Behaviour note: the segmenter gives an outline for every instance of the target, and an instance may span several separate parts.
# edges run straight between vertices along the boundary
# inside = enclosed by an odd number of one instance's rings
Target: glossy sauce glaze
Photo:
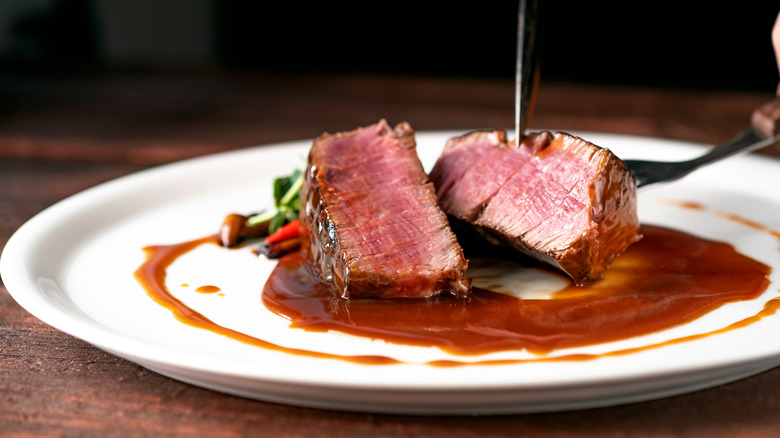
[[[410,345],[439,347],[453,354],[472,355],[508,350],[526,350],[536,353],[545,353],[564,348],[590,345],[645,335],[689,322],[730,302],[755,299],[767,289],[770,267],[736,252],[731,245],[699,239],[687,234],[659,227],[643,226],[641,232],[645,237],[614,262],[602,281],[586,286],[570,286],[556,293],[553,299],[521,299],[477,289],[466,299],[444,296],[432,299],[383,300],[379,299],[349,300],[340,298],[329,286],[318,282],[302,251],[282,257],[263,289],[263,303],[269,310],[290,320],[292,327],[312,331],[335,330],[354,335]],[[179,256],[204,243],[218,243],[217,235],[181,244],[146,248],[148,259],[135,276],[157,302],[167,307],[183,322],[262,347],[301,355],[332,358],[371,364],[397,363],[396,359],[380,356],[346,356],[288,348],[217,325],[172,296],[165,286],[165,271]],[[747,325],[775,312],[780,301],[772,298],[759,313],[712,331],[627,350],[613,351],[604,355],[617,355],[695,339]],[[442,360],[430,364],[443,366],[522,362],[533,360],[588,360],[599,356],[578,354],[562,356],[540,356],[536,359],[477,361]]]
[[[282,259],[263,289],[263,303],[272,311],[289,319],[292,327],[313,331],[333,330],[403,344],[440,347],[451,353],[473,355],[505,350],[527,350],[536,353],[613,341],[655,332],[691,321],[729,302],[754,299],[767,288],[769,268],[763,264],[739,254],[730,245],[703,240],[669,229],[644,226],[641,231],[645,237],[614,262],[601,281],[587,286],[570,286],[556,293],[553,299],[521,299],[478,289],[465,299],[443,296],[425,300],[336,300],[328,285],[316,282],[317,276],[299,253]]]
[[[196,292],[206,294],[210,294],[219,292],[221,290],[219,287],[211,285],[203,285],[205,286],[200,286],[195,289]]]

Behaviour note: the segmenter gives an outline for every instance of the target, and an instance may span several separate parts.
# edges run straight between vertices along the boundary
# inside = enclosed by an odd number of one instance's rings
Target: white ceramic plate
[[[243,250],[224,250],[212,245],[203,246],[178,261],[169,271],[168,285],[178,297],[219,324],[283,345],[344,354],[378,354],[403,359],[404,365],[361,365],[338,360],[311,358],[270,351],[180,323],[168,311],[150,299],[132,276],[144,258],[142,246],[175,243],[215,233],[226,213],[250,213],[270,204],[271,180],[302,165],[310,142],[302,141],[247,149],[189,160],[144,171],[94,187],[54,205],[27,222],[10,239],[0,260],[0,271],[8,291],[26,310],[50,325],[115,354],[170,377],[215,390],[263,400],[313,407],[389,413],[436,414],[489,414],[548,411],[603,406],[650,399],[697,390],[752,375],[780,364],[780,315],[768,317],[750,326],[694,341],[624,355],[581,362],[559,361],[490,366],[433,367],[417,363],[448,356],[437,350],[393,345],[331,333],[310,333],[289,328],[287,321],[263,309],[260,291],[274,264]],[[640,192],[641,222],[669,226],[706,238],[730,242],[741,252],[773,267],[769,289],[755,301],[730,304],[686,325],[644,337],[555,353],[599,353],[643,345],[717,329],[758,312],[768,300],[778,296],[780,257],[778,238],[767,231],[723,217],[723,211],[780,231],[780,161],[742,155],[698,171],[681,181]],[[589,133],[580,134],[624,157],[675,160],[699,155],[703,146],[656,139]],[[447,138],[462,132],[418,133],[419,153],[429,169]],[[193,287],[206,284],[219,285],[223,294],[196,294]],[[706,209],[682,208],[671,201],[697,201]],[[520,351],[502,357],[530,357]]]

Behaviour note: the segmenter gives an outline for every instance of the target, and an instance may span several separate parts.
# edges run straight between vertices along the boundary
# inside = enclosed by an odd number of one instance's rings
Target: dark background
[[[290,73],[344,72],[513,78],[517,3],[512,1],[467,2],[407,0],[356,3],[189,0],[132,1],[92,0],[3,0],[0,10],[0,71],[8,79],[33,72],[51,74],[72,73],[92,69],[176,70],[207,70]],[[704,89],[773,90],[779,79],[769,36],[780,6],[777,1],[708,2],[680,1],[616,1],[540,0],[539,37],[543,80]]]

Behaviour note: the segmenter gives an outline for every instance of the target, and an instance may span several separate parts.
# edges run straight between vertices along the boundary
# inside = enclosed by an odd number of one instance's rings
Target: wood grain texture
[[[347,130],[385,118],[391,123],[409,121],[416,130],[499,128],[513,126],[513,83],[509,80],[420,77],[362,76],[267,76],[218,73],[195,75],[174,74],[146,75],[114,73],[71,77],[46,85],[26,85],[24,78],[1,94],[4,103],[0,108],[0,156],[61,160],[132,163],[152,165],[213,152],[275,142],[313,138],[323,132]],[[748,127],[752,110],[773,98],[774,89],[763,93],[730,92],[726,93],[660,89],[644,89],[542,82],[531,123],[531,129],[596,131],[662,137],[713,144],[725,141]]]
[[[23,222],[55,202],[86,188],[147,167],[197,155],[270,142],[310,138],[323,132],[350,129],[385,117],[392,122],[407,120],[420,130],[511,126],[513,118],[512,84],[499,81],[356,76],[302,77],[261,77],[215,74],[194,76],[113,74],[69,79],[59,87],[20,92],[14,107],[0,112],[0,250]],[[472,417],[423,417],[378,415],[299,408],[230,396],[174,381],[107,353],[44,324],[18,306],[0,282],[0,436],[192,436],[359,437],[427,437],[542,436],[546,437],[775,436],[780,428],[780,368],[738,382],[682,396],[609,408],[549,414]],[[766,95],[595,87],[566,84],[543,84],[532,126],[565,130],[586,130],[666,137],[707,143],[723,141],[746,126],[753,108],[772,98],[772,89]]]

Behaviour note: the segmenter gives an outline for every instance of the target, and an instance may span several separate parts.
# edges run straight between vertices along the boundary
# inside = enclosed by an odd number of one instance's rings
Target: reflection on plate
[[[404,364],[368,365],[291,355],[260,348],[178,322],[171,313],[150,299],[133,277],[133,272],[144,260],[143,246],[183,242],[215,232],[225,215],[232,212],[250,213],[269,204],[272,178],[298,168],[310,145],[304,141],[260,147],[199,158],[145,171],[101,185],[58,203],[29,221],[10,239],[0,260],[0,271],[7,289],[24,308],[48,324],[124,358],[171,377],[207,388],[258,399],[314,407],[393,413],[436,414],[482,414],[549,411],[610,405],[678,394],[742,378],[780,365],[780,347],[775,340],[780,324],[780,315],[768,317],[752,325],[705,338],[625,355],[585,361],[555,361],[443,368],[419,364],[443,358],[437,349],[401,346],[331,333],[312,333],[288,328],[288,321],[265,310],[259,294],[275,263],[255,257],[249,250],[226,250],[207,244],[186,255],[169,269],[167,283],[173,294],[220,325],[286,346],[346,354],[379,355],[404,358]],[[678,229],[704,238],[729,242],[743,253],[772,267],[769,289],[757,300],[730,304],[688,324],[648,336],[560,352],[594,354],[637,347],[715,330],[754,314],[778,294],[780,257],[776,230],[780,229],[780,193],[773,189],[779,185],[780,161],[745,155],[714,164],[678,182],[640,192],[639,212],[642,222]],[[586,133],[581,135],[625,158],[672,160],[691,158],[701,152],[701,146],[648,138]],[[461,132],[418,133],[419,153],[429,169],[447,138]],[[197,287],[217,284],[218,293],[198,293]],[[508,352],[516,357],[530,353]]]

